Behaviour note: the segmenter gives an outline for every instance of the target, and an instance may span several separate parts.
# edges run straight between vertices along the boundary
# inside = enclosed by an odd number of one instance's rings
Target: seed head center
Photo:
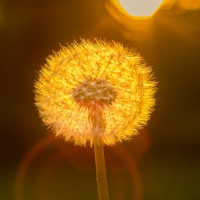
[[[84,79],[78,86],[73,89],[72,94],[73,98],[76,102],[82,104],[80,105],[85,105],[90,106],[94,104],[100,104],[106,106],[112,104],[115,100],[117,95],[116,92],[110,83],[103,79],[93,79],[95,80],[88,79]]]

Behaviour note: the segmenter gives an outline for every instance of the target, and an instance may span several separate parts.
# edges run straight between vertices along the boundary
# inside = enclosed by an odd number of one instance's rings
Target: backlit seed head
[[[155,104],[154,98],[156,82],[154,81],[151,68],[146,65],[139,54],[132,50],[127,49],[120,44],[115,42],[106,42],[101,40],[89,41],[84,40],[79,44],[75,42],[69,46],[60,48],[61,50],[48,58],[47,62],[40,71],[38,79],[35,83],[35,95],[36,105],[43,122],[58,136],[62,136],[66,141],[70,141],[77,145],[93,144],[94,136],[98,136],[101,141],[107,145],[113,145],[117,142],[130,139],[132,136],[137,134],[139,129],[146,125]]]

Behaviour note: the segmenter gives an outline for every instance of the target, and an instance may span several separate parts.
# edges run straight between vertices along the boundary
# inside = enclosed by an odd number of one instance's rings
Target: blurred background
[[[152,66],[158,83],[158,90],[156,96],[157,104],[148,125],[138,135],[128,142],[124,142],[113,147],[105,147],[105,155],[108,179],[109,195],[111,200],[200,200],[200,79],[200,2],[196,0],[167,0],[163,3],[159,1],[141,1],[141,5],[122,0],[118,1],[112,0],[56,0],[37,0],[31,1],[19,0],[13,1],[1,0],[0,5],[0,83],[1,87],[0,104],[1,113],[0,120],[0,200],[11,200],[94,200],[98,200],[93,149],[87,148],[75,147],[56,138],[43,125],[34,106],[34,99],[33,86],[39,70],[44,63],[47,56],[60,49],[60,45],[69,44],[75,40],[80,41],[81,37],[86,39],[99,38],[121,42],[126,46],[136,48],[145,59],[148,65]],[[146,10],[155,3],[156,11],[147,12],[151,17],[144,17]],[[137,8],[136,12],[130,8]],[[126,13],[126,7],[130,9]],[[141,9],[143,13],[137,13]]]

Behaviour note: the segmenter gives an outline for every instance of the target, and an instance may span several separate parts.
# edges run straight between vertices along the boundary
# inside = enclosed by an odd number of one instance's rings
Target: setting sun
[[[162,4],[163,0],[119,0],[119,2],[124,10],[129,14],[133,16],[140,17],[147,17],[152,15],[159,7]]]

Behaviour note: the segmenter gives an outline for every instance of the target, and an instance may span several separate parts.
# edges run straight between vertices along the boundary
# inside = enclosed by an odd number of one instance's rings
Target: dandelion
[[[72,142],[76,145],[86,146],[88,144],[92,147],[94,144],[97,171],[102,171],[105,167],[97,163],[99,162],[104,164],[103,145],[113,145],[117,142],[121,142],[124,140],[129,140],[132,136],[137,134],[139,129],[146,125],[155,104],[154,96],[156,83],[154,81],[151,68],[147,66],[139,54],[133,50],[131,50],[118,43],[114,42],[109,43],[101,40],[90,41],[82,40],[80,44],[76,42],[66,47],[62,47],[60,51],[47,58],[47,62],[40,72],[38,79],[35,84],[36,104],[43,122],[54,132],[56,136],[61,136],[67,141]],[[103,158],[98,160],[99,156]],[[101,187],[99,193],[103,190]],[[101,199],[109,199],[107,197],[103,198]],[[103,176],[99,176],[99,180]]]
[[[73,142],[76,145],[81,145],[85,146],[88,142],[92,146],[95,134],[105,145],[113,145],[117,142],[121,142],[124,140],[129,140],[132,136],[137,134],[139,129],[146,125],[155,102],[153,97],[155,92],[155,82],[152,77],[152,69],[146,65],[139,54],[131,50],[125,48],[120,44],[115,42],[107,43],[103,41],[98,41],[94,42],[82,40],[82,44],[74,43],[67,47],[63,47],[60,51],[52,56],[48,57],[47,62],[40,72],[39,77],[35,84],[36,102],[40,115],[46,125],[52,129],[56,136],[61,136],[67,141]]]

